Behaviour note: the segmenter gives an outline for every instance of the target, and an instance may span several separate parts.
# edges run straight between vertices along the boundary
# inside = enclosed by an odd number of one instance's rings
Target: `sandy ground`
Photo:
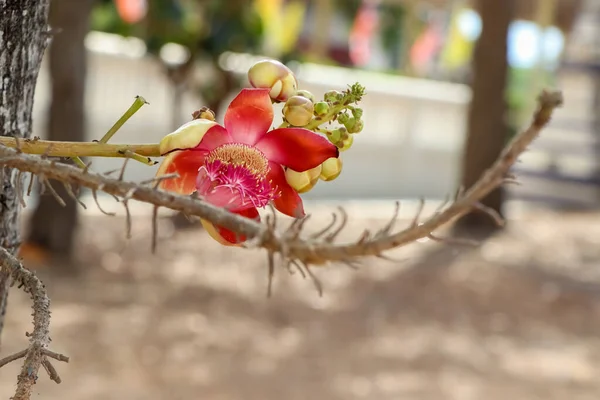
[[[150,254],[149,218],[135,217],[133,239],[124,241],[124,219],[93,216],[83,218],[77,258],[80,275],[68,277],[57,268],[38,268],[52,300],[51,330],[54,350],[71,356],[70,364],[55,364],[64,382],[58,386],[41,373],[36,398],[73,400],[170,399],[252,400],[299,399],[347,400],[356,399],[598,399],[600,387],[600,214],[562,214],[543,210],[512,222],[506,231],[477,248],[458,248],[418,242],[393,255],[407,260],[400,264],[368,259],[357,272],[341,265],[316,271],[326,290],[320,298],[309,280],[279,269],[272,298],[266,299],[266,257],[259,251],[233,250],[216,245],[200,230],[175,231],[168,220],[160,221],[160,244],[156,255]],[[0,357],[25,347],[25,332],[31,329],[29,299],[14,287]],[[12,395],[20,363],[13,363],[0,370],[0,399]],[[357,236],[359,227],[382,225],[383,219],[354,216],[346,237]]]

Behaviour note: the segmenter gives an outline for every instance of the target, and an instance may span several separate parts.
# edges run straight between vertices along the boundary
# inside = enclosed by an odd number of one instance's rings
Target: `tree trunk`
[[[479,9],[482,21],[482,31],[475,48],[473,62],[472,100],[469,112],[467,138],[462,169],[462,184],[464,188],[470,188],[497,158],[506,142],[509,132],[507,117],[508,108],[505,96],[508,76],[507,39],[509,25],[513,18],[515,9],[515,0],[480,0]],[[472,212],[458,221],[457,229],[492,231],[498,226],[490,217],[482,213]],[[483,204],[501,213],[502,209],[503,195],[502,189],[498,188],[482,200]]]
[[[48,0],[0,0],[0,135],[23,138],[30,136],[32,125],[32,111],[37,78],[45,48],[49,39],[49,33],[47,24]],[[19,215],[19,201],[14,182],[11,178],[16,177],[14,171],[8,168],[0,168],[0,245],[15,254],[18,250],[20,240],[18,219]],[[0,270],[0,333],[2,331],[10,281],[7,270]]]
[[[55,33],[49,49],[49,66],[51,81],[51,103],[48,112],[48,120],[47,131],[49,140],[66,141],[82,141],[85,137],[85,110],[86,54],[84,39],[89,30],[91,12],[93,5],[93,0],[54,0],[51,4],[49,17],[51,27]],[[55,183],[54,187],[60,196],[65,200],[66,206],[61,206],[51,194],[40,195],[39,203],[30,222],[30,230],[26,244],[40,248],[59,261],[58,265],[68,266],[72,252],[77,224],[77,203],[69,197],[63,185]]]

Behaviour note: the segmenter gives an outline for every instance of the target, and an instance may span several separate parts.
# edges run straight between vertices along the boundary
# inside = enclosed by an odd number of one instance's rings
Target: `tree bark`
[[[482,21],[482,31],[475,48],[473,62],[472,98],[468,119],[468,131],[462,169],[462,184],[464,188],[470,188],[498,157],[506,142],[509,132],[507,117],[508,108],[505,96],[508,77],[507,38],[509,25],[515,14],[515,0],[479,0],[479,10]],[[460,219],[457,224],[458,230],[475,230],[492,231],[498,227],[489,216],[482,213],[473,212]],[[483,204],[501,213],[503,200],[503,193],[500,187],[482,200]]]
[[[32,126],[32,111],[37,78],[45,48],[49,39],[47,20],[49,0],[0,0],[0,135],[23,138],[29,137]],[[18,219],[19,215],[19,197],[14,180],[17,176],[14,170],[7,168],[0,168],[0,245],[15,255],[18,250],[20,239]],[[0,333],[2,332],[4,317],[6,311],[10,277],[7,270],[3,269],[0,272]]]
[[[93,0],[54,0],[50,7],[50,25],[55,33],[49,49],[49,66],[51,81],[51,100],[48,116],[47,132],[49,140],[66,141],[82,141],[85,137],[85,89],[87,65],[84,40],[90,26],[90,15],[93,5]],[[38,205],[33,214],[29,227],[28,244],[43,249],[60,262],[56,265],[68,266],[72,253],[78,218],[78,204],[71,198],[61,183],[54,186],[60,197],[65,200],[66,206],[61,206],[51,194],[40,196]]]

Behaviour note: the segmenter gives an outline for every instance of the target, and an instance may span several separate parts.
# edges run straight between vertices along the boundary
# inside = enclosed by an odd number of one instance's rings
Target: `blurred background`
[[[461,186],[468,187],[492,164],[507,141],[528,123],[542,88],[562,89],[566,104],[513,170],[519,182],[494,192],[483,201],[509,219],[501,230],[486,215],[470,214],[442,234],[478,237],[480,246],[468,247],[422,241],[392,252],[399,261],[366,260],[357,272],[340,265],[314,271],[325,288],[321,298],[310,279],[278,270],[272,298],[266,299],[266,258],[264,253],[219,247],[196,224],[168,211],[160,212],[158,254],[150,254],[151,209],[143,204],[132,204],[133,238],[126,241],[124,209],[110,197],[102,196],[99,203],[116,217],[102,215],[85,189],[81,194],[86,210],[67,198],[63,208],[49,194],[31,196],[23,215],[23,259],[45,279],[52,301],[54,350],[71,356],[71,363],[58,366],[64,383],[56,385],[42,375],[37,388],[42,399],[359,399],[503,399],[509,396],[530,399],[595,399],[600,393],[600,212],[600,0],[52,0],[50,18],[54,40],[46,53],[36,92],[34,135],[55,140],[91,140],[100,138],[140,94],[149,102],[115,135],[114,143],[152,143],[190,119],[192,111],[208,105],[221,121],[229,101],[245,86],[248,67],[263,58],[278,58],[296,73],[301,87],[319,96],[358,81],[368,89],[363,103],[365,126],[350,151],[343,153],[344,173],[333,182],[322,182],[303,197],[315,230],[327,223],[334,208],[342,204],[352,219],[341,240],[357,238],[363,229],[383,226],[392,213],[395,199],[403,203],[399,225],[409,223],[423,196],[428,214]],[[2,354],[23,348],[30,325],[29,299],[13,288],[3,336]],[[11,395],[19,365],[15,363],[0,369],[0,396]],[[125,178],[137,181],[152,178],[157,168],[129,162]],[[121,160],[93,159],[92,170],[104,172],[120,168]]]

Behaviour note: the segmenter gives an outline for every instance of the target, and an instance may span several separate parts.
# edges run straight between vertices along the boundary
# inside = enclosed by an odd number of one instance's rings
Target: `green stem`
[[[345,108],[345,106],[342,105],[333,107],[325,115],[313,118],[304,128],[310,130],[314,130],[320,126],[328,122],[332,121],[335,116]]]
[[[124,156],[130,158],[134,160],[151,166],[157,164],[158,162],[153,161],[150,157],[146,157],[141,155],[141,154],[134,152],[130,150],[126,150],[123,152]]]
[[[126,121],[130,119],[143,105],[148,104],[144,98],[137,95],[133,103],[130,107],[119,119],[109,130],[99,141],[99,143],[107,143],[118,130],[124,125]]]
[[[74,156],[76,157],[71,157],[71,158],[77,166],[81,167],[82,168],[86,168],[86,164],[83,161],[79,156]]]
[[[128,157],[140,160],[140,156],[144,159],[144,163],[151,165],[154,163],[148,161],[145,157],[160,157],[159,144],[114,144],[90,142],[69,142],[37,140],[17,140],[11,137],[0,137],[0,144],[10,148],[18,149],[24,153],[30,154],[45,155],[51,157],[114,157],[123,158]],[[129,152],[137,154],[139,157],[133,157]]]

